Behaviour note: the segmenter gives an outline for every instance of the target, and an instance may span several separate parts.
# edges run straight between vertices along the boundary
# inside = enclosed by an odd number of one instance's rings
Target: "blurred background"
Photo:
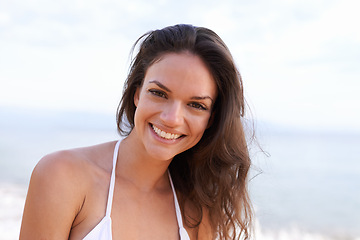
[[[254,121],[257,142],[250,146],[254,164],[251,173],[249,186],[256,212],[256,239],[360,239],[360,122],[360,32],[358,28],[360,2],[353,0],[306,0],[204,1],[134,0],[130,1],[116,0],[10,1],[0,0],[0,240],[18,239],[22,212],[31,171],[41,157],[52,151],[89,145],[117,139],[115,115],[130,61],[130,49],[137,38],[148,31],[179,23],[187,23],[210,28],[220,35],[230,49],[242,75],[246,95],[252,114],[248,116]],[[267,153],[262,152],[257,143]]]

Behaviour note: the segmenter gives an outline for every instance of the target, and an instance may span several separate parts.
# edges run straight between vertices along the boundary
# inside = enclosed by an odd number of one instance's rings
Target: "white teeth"
[[[178,138],[182,135],[176,134],[168,133],[164,131],[161,130],[153,125],[152,126],[154,130],[157,134],[158,135],[163,138],[170,140],[173,140]]]

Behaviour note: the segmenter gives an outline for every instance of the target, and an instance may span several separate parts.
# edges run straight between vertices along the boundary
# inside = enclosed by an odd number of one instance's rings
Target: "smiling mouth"
[[[168,133],[164,131],[163,131],[151,124],[150,124],[155,133],[160,137],[168,140],[175,140],[181,137],[183,136],[179,134]]]

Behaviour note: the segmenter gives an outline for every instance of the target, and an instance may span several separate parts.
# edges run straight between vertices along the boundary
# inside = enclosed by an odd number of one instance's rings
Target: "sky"
[[[155,1],[137,0],[67,0],[57,1],[35,0],[24,0],[12,1],[0,0],[0,107],[86,111],[106,113],[115,113],[122,91],[122,86],[127,74],[130,61],[129,55],[132,44],[145,32],[179,23],[186,23],[210,28],[219,34],[228,46],[232,53],[243,79],[247,101],[255,119],[277,125],[298,128],[348,130],[360,131],[360,31],[358,30],[360,2],[355,0],[289,0],[219,1],[191,0],[177,1],[159,0]]]

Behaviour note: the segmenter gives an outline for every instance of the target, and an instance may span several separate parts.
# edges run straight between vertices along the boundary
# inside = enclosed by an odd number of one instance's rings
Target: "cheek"
[[[139,127],[145,123],[156,113],[159,108],[158,106],[154,104],[145,97],[144,96],[140,96],[139,101],[137,101],[137,106],[135,111],[134,120],[135,126]]]
[[[196,119],[192,122],[194,123],[190,125],[194,133],[196,133],[196,136],[197,134],[200,139],[207,128],[209,123],[210,115],[207,117],[205,117],[201,119]]]

